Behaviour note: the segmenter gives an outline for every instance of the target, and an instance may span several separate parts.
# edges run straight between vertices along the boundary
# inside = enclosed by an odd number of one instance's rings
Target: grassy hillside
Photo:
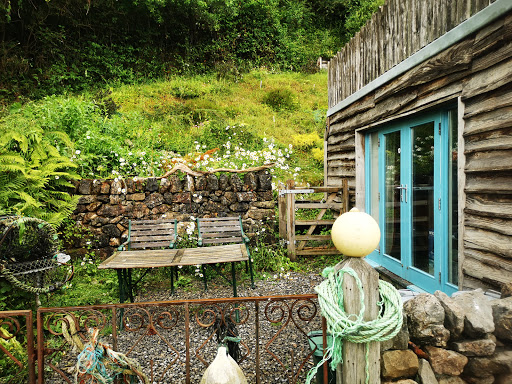
[[[167,80],[140,85],[125,85],[96,94],[83,94],[76,96],[51,96],[36,102],[12,105],[0,122],[3,128],[22,131],[40,127],[46,132],[62,131],[68,134],[75,147],[59,148],[72,159],[82,177],[159,176],[177,163],[184,163],[198,169],[209,170],[220,167],[241,169],[270,162],[277,163],[273,170],[276,178],[283,181],[293,177],[300,183],[322,184],[323,174],[323,134],[327,104],[327,76],[325,72],[313,74],[289,73],[271,74],[261,69],[244,75],[177,77]]]

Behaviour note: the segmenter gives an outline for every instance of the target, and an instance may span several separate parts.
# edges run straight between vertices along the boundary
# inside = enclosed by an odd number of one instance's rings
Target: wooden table
[[[120,297],[120,302],[124,302],[128,297],[133,303],[133,288],[138,282],[133,283],[131,272],[133,268],[141,268],[176,267],[180,266],[213,264],[231,262],[232,264],[232,282],[235,298],[236,296],[235,262],[242,261],[249,261],[249,256],[245,244],[231,244],[206,247],[174,249],[117,251],[110,257],[101,263],[98,267],[100,269],[117,269]],[[171,281],[172,293],[174,290],[174,273],[171,273]]]

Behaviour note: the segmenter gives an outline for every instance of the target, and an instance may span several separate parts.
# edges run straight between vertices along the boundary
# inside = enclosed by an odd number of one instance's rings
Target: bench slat
[[[165,235],[150,235],[144,234],[146,235],[136,235],[131,237],[131,242],[155,242],[165,240],[173,240],[175,236]]]
[[[130,249],[142,249],[146,248],[151,251],[151,248],[169,248],[171,242],[169,241],[162,241],[160,242],[139,242],[131,243],[130,245]],[[155,249],[153,250],[157,250],[159,249]]]

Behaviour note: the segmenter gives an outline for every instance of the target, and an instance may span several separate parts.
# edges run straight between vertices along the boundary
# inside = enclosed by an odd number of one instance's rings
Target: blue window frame
[[[367,133],[365,137],[366,210],[378,221],[382,233],[379,247],[368,258],[426,291],[431,292],[439,290],[449,293],[457,291],[458,275],[458,249],[457,160],[457,110],[448,108],[392,123]]]

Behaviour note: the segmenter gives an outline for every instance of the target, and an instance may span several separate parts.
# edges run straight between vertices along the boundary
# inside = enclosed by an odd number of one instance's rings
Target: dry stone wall
[[[188,223],[194,217],[242,216],[245,231],[249,236],[266,222],[274,218],[274,202],[272,188],[272,177],[268,170],[256,172],[249,172],[242,175],[236,174],[211,174],[199,177],[172,175],[168,178],[157,178],[100,180],[84,179],[76,183],[74,193],[80,196],[78,205],[71,218],[80,225],[88,229],[92,236],[76,240],[75,244],[71,244],[70,253],[85,252],[87,242],[93,242],[88,246],[93,248],[100,257],[107,257],[127,238],[128,220],[168,218],[175,218],[179,222]]]
[[[451,298],[438,290],[435,294],[420,294],[406,301],[404,305],[404,326],[394,339],[381,343],[381,367],[382,383],[421,384],[512,384],[512,297],[502,291],[502,298],[491,298],[479,290],[455,293]]]

